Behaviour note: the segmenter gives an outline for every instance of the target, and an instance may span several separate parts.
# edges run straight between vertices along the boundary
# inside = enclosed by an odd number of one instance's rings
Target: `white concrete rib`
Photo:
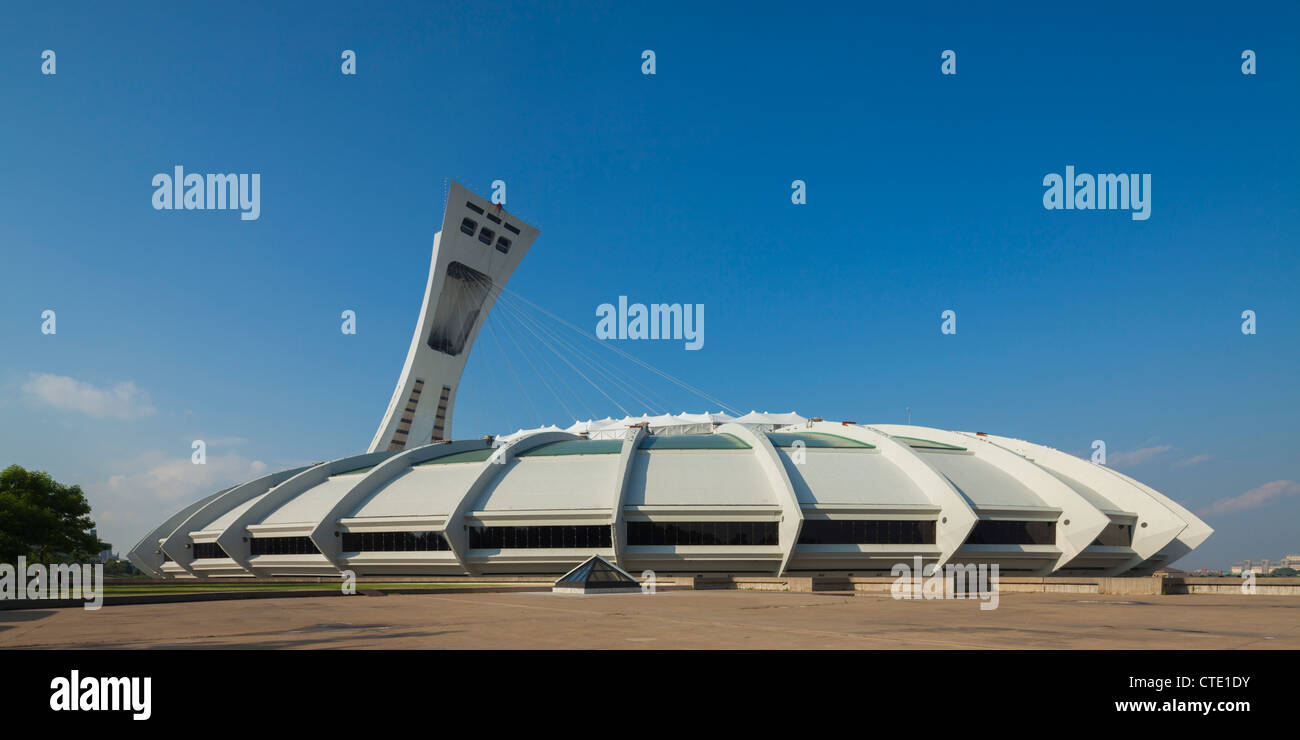
[[[540,432],[516,438],[497,449],[493,456],[483,463],[479,473],[474,481],[466,490],[448,516],[444,531],[449,547],[469,574],[474,574],[476,569],[468,560],[469,540],[466,522],[466,516],[475,502],[500,474],[506,473],[518,454],[552,442],[581,439],[576,435],[563,432]]]
[[[1111,468],[1102,466],[1106,472],[1138,488],[1165,506],[1177,516],[1186,522],[1187,526],[1156,555],[1162,556],[1159,561],[1153,563],[1150,558],[1134,568],[1140,572],[1171,563],[1202,544],[1214,531],[1211,527],[1187,509],[1163,494],[1136,480]]]
[[[163,578],[162,565],[165,561],[161,549],[161,539],[173,532],[196,511],[232,489],[228,488],[192,503],[174,514],[158,526],[148,532],[128,553],[128,560],[147,575],[154,578]]]
[[[899,425],[881,425],[876,428],[892,435],[923,438],[950,445],[964,447],[978,458],[992,465],[1022,484],[1049,505],[1060,508],[1062,512],[1056,525],[1056,543],[1060,553],[1055,562],[1042,575],[1058,570],[1085,550],[1110,523],[1110,519],[1073,489],[1038,466],[1016,453],[993,444],[982,438],[928,427]]]
[[[252,573],[250,536],[247,527],[262,521],[274,511],[305,491],[327,480],[331,475],[357,468],[379,463],[396,453],[385,451],[341,458],[304,469],[265,492],[264,496],[234,519],[217,538],[217,542],[230,558],[244,570]]]
[[[621,567],[627,539],[624,509],[628,485],[632,475],[633,465],[641,443],[648,435],[645,427],[636,427],[623,439],[618,466],[614,477],[611,510],[612,530],[611,534],[614,551],[614,565]]]
[[[356,509],[365,499],[418,464],[460,453],[484,449],[488,444],[483,440],[467,440],[448,443],[428,444],[403,451],[385,460],[369,472],[341,497],[331,507],[316,525],[309,536],[323,554],[340,569],[346,566],[342,554],[340,538],[337,534],[340,520]]]
[[[890,437],[890,435],[874,427],[851,425],[839,427],[835,432],[875,445],[885,459],[897,466],[933,503],[941,507],[942,511],[936,525],[936,544],[942,551],[936,565],[944,566],[964,543],[979,519],[970,504],[952,485],[944,476],[927,465],[911,447]],[[813,430],[824,431],[830,430],[818,429],[814,424]]]
[[[1136,555],[1107,575],[1115,575],[1128,571],[1161,551],[1178,537],[1188,526],[1188,522],[1141,487],[1116,475],[1108,469],[1052,448],[1018,439],[987,434],[988,440],[1024,456],[1035,463],[1063,474],[1091,488],[1123,509],[1138,515],[1130,547]]]
[[[777,572],[778,576],[784,574],[794,553],[803,523],[802,507],[782,461],[767,435],[740,424],[726,423],[717,428],[717,433],[732,434],[751,446],[754,460],[764,478],[768,483],[782,511],[778,540],[782,550],[782,556]]]
[[[163,552],[190,575],[198,577],[192,568],[193,552],[190,534],[203,529],[231,510],[264,493],[271,488],[308,468],[297,468],[270,474],[240,485],[233,487],[195,511],[178,526],[161,545]]]

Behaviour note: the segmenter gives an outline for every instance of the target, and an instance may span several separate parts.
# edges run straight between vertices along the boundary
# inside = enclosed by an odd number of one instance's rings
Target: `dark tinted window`
[[[536,549],[559,548],[607,548],[612,546],[610,527],[606,525],[583,525],[579,526],[544,526],[522,527],[499,526],[470,528],[470,549]]]
[[[1056,544],[1055,529],[1055,522],[1033,521],[994,521],[980,520],[976,525],[967,539],[965,544],[1004,545],[1008,544],[1023,545],[1052,545]]]
[[[221,547],[216,543],[195,543],[193,547],[194,559],[223,558],[228,556]]]
[[[477,228],[477,223],[473,220],[467,217],[466,217],[461,221],[460,229],[464,234],[473,236]]]
[[[934,544],[936,540],[936,526],[934,521],[890,520],[804,520],[798,542],[802,544]]]
[[[309,537],[272,537],[270,538],[253,538],[250,543],[251,555],[281,555],[318,554],[319,550]]]
[[[343,552],[391,552],[414,551],[441,551],[450,549],[441,532],[425,531],[423,532],[380,532],[342,533],[341,542]]]
[[[1132,525],[1110,523],[1094,541],[1092,545],[1127,547],[1132,545]]]
[[[632,546],[643,545],[712,545],[727,546],[750,545],[778,545],[778,522],[627,522],[628,544]]]

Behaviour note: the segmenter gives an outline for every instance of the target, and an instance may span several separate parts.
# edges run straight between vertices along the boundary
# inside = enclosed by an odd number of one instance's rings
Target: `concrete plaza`
[[[0,611],[0,648],[341,648],[412,649],[1203,649],[1300,648],[1300,600],[1290,596],[1196,595],[1117,595],[1045,593],[1004,594],[996,610],[980,611],[978,601],[901,601],[882,594],[838,592],[794,593],[727,590],[680,590],[648,595],[565,596],[535,592],[392,594],[382,596],[318,597],[110,606],[94,611],[72,608]]]

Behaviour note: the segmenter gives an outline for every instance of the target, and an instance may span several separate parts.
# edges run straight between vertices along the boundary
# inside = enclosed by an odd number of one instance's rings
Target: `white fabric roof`
[[[784,426],[805,423],[807,419],[794,412],[782,413],[772,413],[753,411],[739,418],[735,422],[742,424],[765,425]]]
[[[585,434],[592,439],[621,439],[631,426],[644,423],[648,425],[652,433],[665,436],[710,433],[716,425],[732,422],[760,425],[777,426],[800,423],[807,420],[797,414],[761,414],[754,412],[739,419],[723,412],[697,413],[683,413],[675,414],[628,416],[619,419],[613,418],[578,420],[563,430],[553,425],[529,429],[520,429],[513,433],[498,436],[498,441],[507,442],[524,435],[550,431],[563,431],[573,434]],[[747,421],[751,416],[755,420]]]
[[[522,436],[545,432],[554,432],[565,431],[554,425],[529,429],[520,429],[513,433],[498,436],[496,439],[500,442],[507,442]]]

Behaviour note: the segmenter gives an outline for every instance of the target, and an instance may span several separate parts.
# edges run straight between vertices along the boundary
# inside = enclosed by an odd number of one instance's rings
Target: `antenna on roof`
[[[910,406],[906,406],[907,418],[907,423],[910,427],[911,424],[910,419]]]

